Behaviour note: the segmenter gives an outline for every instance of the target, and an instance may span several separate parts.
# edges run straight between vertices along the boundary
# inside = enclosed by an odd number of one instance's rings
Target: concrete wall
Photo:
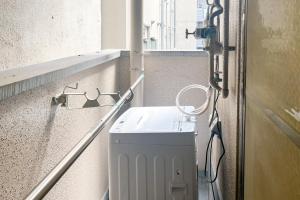
[[[104,91],[113,91],[119,88],[125,89],[129,86],[128,58],[122,58],[121,60],[108,63],[67,79],[38,88],[0,102],[0,139],[2,149],[0,153],[0,199],[22,199],[32,188],[78,141],[88,130],[96,124],[98,119],[105,114],[109,108],[80,110],[67,110],[50,106],[50,98],[60,93],[65,85],[79,82],[81,90],[86,90],[93,94],[97,86]],[[1,70],[33,64],[81,53],[99,50],[101,46],[101,8],[100,1],[94,0],[87,2],[83,0],[74,1],[70,0],[45,2],[41,1],[6,1],[0,4],[0,50],[1,56],[0,60]],[[154,56],[148,55],[145,60],[146,79],[145,83],[146,97],[145,95],[146,105],[175,105],[174,100],[177,93],[183,86],[193,83],[207,83],[207,58],[199,56],[179,55],[164,55]],[[99,199],[107,188],[107,153],[106,134],[101,134],[87,150],[48,195],[46,199]],[[232,197],[234,193],[235,135],[236,83],[231,81],[231,97],[223,102],[224,113],[222,117],[225,121],[225,131],[228,154],[223,169],[225,178],[222,184],[227,197]],[[208,132],[206,125],[208,116],[203,116],[199,123],[200,130],[198,147],[206,147]],[[186,99],[186,103],[196,105],[203,99],[203,94]],[[199,161],[204,159],[204,148],[199,148]],[[231,77],[234,81],[236,67],[231,64]],[[119,80],[119,69],[122,75]]]
[[[119,89],[119,70],[117,61],[113,61],[109,63],[104,64],[62,81],[44,86],[5,100],[0,102],[0,132],[1,144],[0,163],[1,167],[0,180],[0,199],[22,199],[64,156],[85,134],[88,130],[94,127],[98,121],[110,108],[97,108],[69,110],[59,107],[51,106],[51,97],[61,93],[65,85],[73,85],[79,81],[79,91],[87,91],[90,97],[96,96],[96,87],[103,91],[115,91]],[[45,199],[99,199],[107,189],[107,135],[105,130],[96,139],[50,192]],[[71,106],[82,106],[85,100],[81,98],[75,97],[71,99]],[[104,98],[101,102],[111,103],[110,98]]]
[[[0,199],[22,199],[57,163],[84,135],[88,130],[96,125],[97,121],[110,108],[78,110],[68,110],[50,105],[51,97],[61,93],[64,86],[78,82],[81,91],[87,90],[91,96],[96,95],[96,86],[106,91],[113,91],[119,88],[119,70],[117,61],[113,61],[64,80],[41,87],[0,102]],[[58,0],[46,1],[30,0],[26,1],[18,0],[3,0],[0,5],[0,70],[25,66],[72,55],[96,51],[101,49],[101,0],[92,0],[87,3],[85,0]],[[107,188],[107,161],[103,162],[107,157],[106,133],[97,138],[94,142],[71,168],[48,195],[45,199],[99,199]]]
[[[170,53],[151,54],[145,56],[145,92],[144,96],[145,102],[145,106],[175,106],[175,99],[178,92],[184,87],[191,84],[198,84],[207,85],[208,81],[208,62],[206,54],[204,52],[194,53],[188,53],[182,54],[174,52],[168,52]],[[197,127],[199,133],[197,137],[198,145],[198,158],[199,170],[204,170],[205,154],[205,150],[208,140],[209,135],[208,126],[208,112],[205,114],[199,117]],[[206,97],[204,91],[192,90],[182,100],[182,105],[193,105],[197,107],[205,101]]]
[[[64,85],[73,85],[79,81],[79,91],[87,91],[90,96],[96,96],[96,86],[103,91],[127,90],[129,83],[129,57],[123,55],[120,59],[101,65],[61,81],[44,86],[5,100],[0,102],[0,130],[1,146],[6,147],[1,150],[0,199],[22,199],[60,160],[85,134],[89,129],[95,126],[98,120],[107,112],[109,108],[99,108],[67,110],[60,107],[50,106],[51,97],[61,93]],[[178,91],[186,85],[194,83],[207,84],[207,56],[200,52],[196,53],[169,52],[165,53],[157,52],[152,54],[146,53],[145,64],[146,73],[145,86],[145,105],[150,106],[158,106],[175,105],[175,97]],[[107,130],[104,130],[47,195],[45,199],[99,199],[107,189],[108,185],[107,152]],[[200,170],[204,168],[205,147],[208,137],[207,120],[208,116],[204,115],[200,119],[198,126],[199,130],[198,143],[199,156],[198,157]],[[184,103],[197,106],[204,101],[204,94],[200,93],[196,95],[191,93],[184,101]],[[71,106],[82,105],[83,100],[75,97],[71,100]],[[108,97],[104,102],[110,102]]]
[[[130,29],[128,22],[130,16],[129,7],[130,0],[102,0],[101,10],[102,20],[102,49],[124,49],[129,48],[129,44],[127,40],[128,35],[130,34],[127,29]]]
[[[101,49],[101,0],[92,0],[88,2],[85,0],[50,0],[52,1],[28,0],[24,1],[20,0],[1,0],[0,7],[0,70],[43,62],[55,59],[89,52],[93,52]]]
[[[191,84],[200,84],[207,85],[208,81],[208,62],[206,54],[203,52],[192,52],[160,51],[146,52],[145,59],[145,76],[144,85],[145,89],[144,96],[144,102],[145,106],[175,106],[175,99],[178,92],[184,87]],[[199,133],[197,137],[198,159],[199,170],[204,170],[205,154],[205,149],[209,138],[208,121],[208,112],[200,117],[199,116],[197,127]],[[205,100],[205,94],[201,91],[194,90],[189,93],[187,93],[185,98],[182,98],[182,103],[186,105],[194,105],[195,107],[201,105]],[[121,58],[119,63],[123,72],[120,80],[124,85],[128,85],[129,75],[126,71],[126,67],[129,71],[129,56],[125,54]]]

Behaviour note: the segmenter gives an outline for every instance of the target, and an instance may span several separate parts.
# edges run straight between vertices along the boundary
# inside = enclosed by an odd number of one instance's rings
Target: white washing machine
[[[176,107],[133,107],[126,111],[123,115],[119,117],[110,130],[109,139],[109,200],[197,200],[197,176],[196,159],[195,136],[195,120],[190,119],[181,114]],[[188,110],[192,110],[194,107],[184,107]]]

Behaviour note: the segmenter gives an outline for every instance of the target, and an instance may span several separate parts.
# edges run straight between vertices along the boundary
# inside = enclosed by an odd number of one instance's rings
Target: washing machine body
[[[110,130],[109,139],[109,194],[110,200],[193,200],[197,199],[197,176],[195,138],[195,120],[187,117],[180,113],[176,107],[133,107],[126,111],[114,124]],[[194,107],[184,107],[188,110],[192,110]]]

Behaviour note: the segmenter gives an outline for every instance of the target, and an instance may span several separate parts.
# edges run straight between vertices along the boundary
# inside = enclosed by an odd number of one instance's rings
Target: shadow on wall
[[[28,181],[26,185],[32,186],[36,185],[36,183],[34,177],[36,177],[41,174],[42,170],[42,166],[38,163],[40,162],[43,163],[46,155],[46,153],[50,138],[51,138],[51,131],[53,127],[57,109],[58,109],[58,105],[54,105],[51,100],[50,107],[49,111],[50,109],[49,117],[46,123],[45,129],[43,132],[43,134],[41,138],[40,136],[40,141],[36,142],[38,143],[37,148],[37,159],[34,164],[32,164],[29,170],[31,173],[31,175],[35,175],[36,176],[31,176],[31,179],[28,179]]]
[[[119,90],[119,70],[117,60],[101,65],[65,80],[43,86],[10,98],[0,102],[0,144],[1,148],[0,155],[0,199],[23,199],[33,188],[71,149],[86,133],[97,124],[98,120],[106,114],[111,107],[69,110],[58,106],[51,105],[51,98],[62,92],[65,85],[69,85],[80,80],[80,90],[86,91],[92,95],[97,87],[101,90],[106,91],[115,91]],[[108,185],[107,146],[107,136],[104,130],[87,149],[45,198],[47,199],[96,199],[102,196],[106,190]],[[111,101],[110,99],[102,99],[106,102]]]

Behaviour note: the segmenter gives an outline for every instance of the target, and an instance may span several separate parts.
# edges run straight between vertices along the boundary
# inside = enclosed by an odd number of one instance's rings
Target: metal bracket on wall
[[[69,109],[73,109],[69,107],[69,96],[84,96],[86,100],[85,103],[79,108],[87,108],[98,107],[113,106],[113,104],[100,104],[98,100],[100,97],[101,96],[110,96],[116,103],[120,98],[120,91],[115,92],[111,93],[102,93],[97,87],[96,89],[98,93],[97,97],[95,99],[91,99],[87,96],[87,92],[75,93],[76,92],[71,93],[67,93],[66,90],[69,89],[77,90],[78,88],[78,83],[76,83],[75,87],[67,86],[64,87],[63,93],[56,97],[52,97],[52,104],[55,105],[61,105],[61,107],[65,107]]]

